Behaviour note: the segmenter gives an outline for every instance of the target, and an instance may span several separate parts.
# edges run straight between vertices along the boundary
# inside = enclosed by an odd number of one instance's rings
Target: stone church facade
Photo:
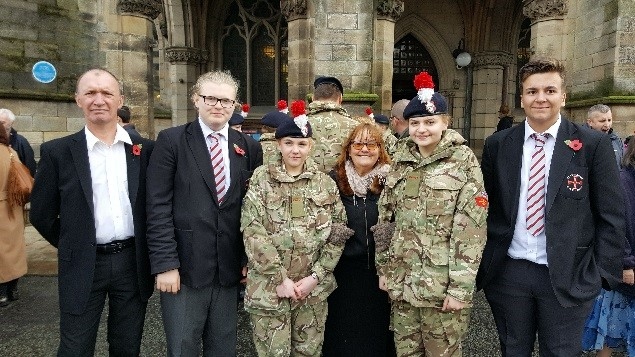
[[[193,120],[196,114],[190,100],[190,89],[200,73],[215,69],[229,69],[241,82],[239,99],[253,106],[249,117],[255,119],[273,108],[279,99],[295,100],[310,95],[314,78],[319,75],[335,75],[345,87],[345,105],[352,115],[364,116],[364,107],[372,104],[374,111],[388,113],[394,100],[413,97],[412,76],[421,70],[428,70],[436,80],[438,90],[449,98],[454,127],[464,135],[478,154],[485,138],[495,130],[499,106],[508,104],[519,123],[524,117],[518,101],[517,68],[533,54],[563,59],[567,68],[567,105],[563,112],[574,121],[584,122],[587,108],[599,102],[612,106],[616,131],[624,138],[635,130],[635,2],[629,0],[455,0],[444,1],[412,0],[173,0],[7,0],[0,3],[0,104],[18,115],[14,127],[31,141],[37,154],[40,143],[82,129],[82,115],[72,99],[77,76],[90,67],[105,67],[119,77],[138,130],[152,139],[161,129]],[[48,85],[34,81],[31,71],[33,64],[44,59],[57,68],[57,78]],[[459,67],[454,57],[463,51],[470,55],[470,64]]]

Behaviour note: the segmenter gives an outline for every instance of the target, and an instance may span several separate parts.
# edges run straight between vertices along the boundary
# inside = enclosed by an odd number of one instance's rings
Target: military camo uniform
[[[385,147],[390,157],[391,157],[395,154],[396,150],[397,144],[398,139],[396,138],[391,130],[385,130],[383,134],[382,133],[382,137],[384,141]]]
[[[346,139],[348,135],[359,122],[349,116],[344,108],[336,103],[330,102],[315,101],[310,103],[307,111],[307,115],[312,127],[315,143],[311,157],[317,163],[318,168],[321,172],[328,173],[332,169],[341,153],[341,145]]]
[[[275,138],[275,133],[262,133],[259,139],[263,152],[263,165],[266,166],[271,163],[273,163],[278,160],[280,154],[279,150],[277,146],[277,141]]]
[[[390,222],[393,216],[396,227],[388,249],[377,253],[376,262],[379,276],[385,276],[389,295],[393,301],[392,322],[398,355],[416,355],[421,353],[424,343],[428,354],[432,356],[461,356],[460,341],[467,328],[470,308],[445,313],[440,310],[447,294],[470,306],[475,284],[475,279],[486,237],[487,196],[484,191],[482,175],[477,159],[471,150],[463,144],[465,140],[454,130],[447,129],[430,157],[424,158],[420,155],[416,143],[408,140],[393,157],[393,166],[387,178],[385,189],[379,204],[380,222]]]
[[[343,251],[344,242],[334,243],[327,240],[335,223],[346,224],[346,215],[335,182],[325,174],[319,171],[309,157],[306,162],[304,172],[296,177],[289,176],[282,168],[281,157],[279,153],[277,162],[261,166],[254,171],[244,203],[241,222],[246,252],[249,260],[246,292],[244,302],[245,308],[251,315],[255,343],[259,356],[320,356],[327,310],[327,296],[338,286],[332,273]],[[305,299],[297,302],[277,296],[276,288],[287,277],[295,282],[310,275],[313,271],[318,275],[318,285]]]

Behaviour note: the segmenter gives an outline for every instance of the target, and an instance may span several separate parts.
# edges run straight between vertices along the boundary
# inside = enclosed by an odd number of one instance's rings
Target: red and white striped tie
[[[216,187],[217,196],[219,204],[223,202],[227,189],[225,182],[225,168],[221,146],[220,142],[221,134],[219,133],[214,133],[209,136],[212,143],[210,149],[210,153],[214,175]]]
[[[529,179],[527,197],[527,210],[526,223],[527,229],[533,236],[537,236],[543,232],[545,224],[544,214],[545,206],[545,157],[544,146],[549,134],[535,133],[531,135],[535,142],[535,146],[532,155],[529,175]]]

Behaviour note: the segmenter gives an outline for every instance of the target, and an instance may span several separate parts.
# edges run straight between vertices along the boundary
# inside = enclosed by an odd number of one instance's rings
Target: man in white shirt
[[[131,137],[117,122],[117,110],[123,103],[119,82],[113,74],[103,69],[92,69],[79,76],[74,99],[84,113],[85,127],[75,134],[44,143],[41,147],[41,157],[32,193],[30,218],[33,225],[58,251],[59,270],[60,340],[58,356],[93,356],[100,317],[107,297],[109,305],[108,330],[109,354],[119,356],[139,356],[140,346],[147,302],[152,293],[153,281],[150,274],[145,233],[145,188],[146,169],[153,146],[151,141],[138,137]]]

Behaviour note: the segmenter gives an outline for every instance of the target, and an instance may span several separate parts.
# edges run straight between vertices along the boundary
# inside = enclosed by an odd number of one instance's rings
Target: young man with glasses
[[[161,293],[162,314],[169,356],[198,356],[201,339],[204,355],[236,356],[237,296],[239,283],[246,275],[246,257],[240,227],[241,205],[253,170],[262,163],[262,149],[258,142],[248,139],[245,134],[229,129],[228,122],[234,109],[238,87],[236,80],[227,72],[216,71],[201,75],[192,89],[192,100],[198,112],[198,119],[186,124],[161,131],[157,138],[155,150],[148,168],[148,244],[152,274],[156,274],[156,287]]]

